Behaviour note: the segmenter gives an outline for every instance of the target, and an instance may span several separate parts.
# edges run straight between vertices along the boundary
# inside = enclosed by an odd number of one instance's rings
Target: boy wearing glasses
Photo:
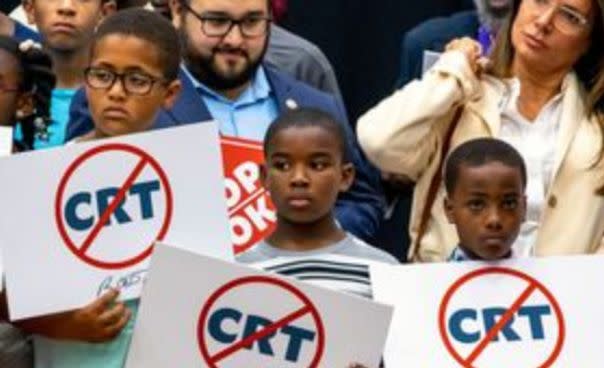
[[[180,61],[180,46],[176,32],[168,20],[155,13],[140,9],[122,11],[106,19],[100,26],[92,43],[89,66],[85,73],[86,92],[90,103],[90,111],[95,124],[95,130],[77,140],[89,140],[145,131],[151,126],[159,109],[171,107],[180,90],[180,83],[177,78]],[[40,334],[34,338],[35,368],[119,368],[123,367],[133,330],[138,301],[117,302],[118,292],[112,289],[87,306],[74,311],[22,321],[18,325],[27,331]]]
[[[125,29],[129,20],[140,20],[142,26],[148,18],[159,23],[159,16],[151,16],[144,10],[123,10],[112,19],[110,25],[100,27],[91,48],[91,65],[85,69],[85,88],[89,103],[89,108],[95,124],[94,130],[79,138],[85,140],[116,136],[143,131],[150,129],[159,110],[171,108],[181,89],[181,85],[178,79],[178,71],[180,60],[180,52],[177,39],[171,44],[144,38],[136,33],[135,24],[129,29],[122,32],[116,32],[117,25]],[[170,29],[168,34],[175,34],[175,29]],[[153,35],[150,31],[146,33]]]

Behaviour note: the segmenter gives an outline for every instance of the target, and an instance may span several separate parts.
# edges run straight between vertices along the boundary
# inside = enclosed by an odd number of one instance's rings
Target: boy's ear
[[[174,105],[176,101],[180,94],[182,88],[182,84],[178,78],[167,85],[164,100],[162,104],[162,108],[166,110],[171,110]]]
[[[23,0],[22,5],[24,11],[26,15],[28,24],[33,25],[37,24],[36,23],[35,17],[34,6],[32,0]]]
[[[452,210],[453,210],[453,205],[450,199],[446,196],[443,201],[443,205],[445,214],[449,222],[449,223],[454,224],[454,218]]]
[[[351,187],[355,177],[356,171],[353,163],[344,163],[341,168],[341,178],[339,190],[341,192],[346,192]]]
[[[182,16],[183,10],[184,10],[180,0],[169,0],[169,4],[170,12],[171,12],[172,22],[175,28],[178,29],[182,26]]]

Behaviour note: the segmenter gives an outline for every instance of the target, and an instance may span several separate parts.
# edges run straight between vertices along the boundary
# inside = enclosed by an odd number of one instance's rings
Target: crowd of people
[[[0,126],[14,127],[13,154],[215,120],[221,135],[263,142],[265,161],[261,169],[261,181],[269,192],[277,212],[274,233],[237,257],[239,263],[264,266],[304,280],[304,268],[287,269],[293,260],[314,258],[329,261],[321,276],[310,281],[321,286],[372,298],[368,263],[435,262],[475,260],[491,261],[519,257],[604,253],[604,0],[475,0],[477,10],[426,21],[404,35],[398,89],[360,117],[356,124],[350,123],[332,66],[317,46],[277,25],[274,18],[284,11],[285,2],[273,0],[177,0],[131,1],[109,0],[22,0],[29,27],[0,12]],[[140,300],[119,302],[119,290],[111,290],[78,310],[11,322],[3,292],[0,310],[0,366],[14,368],[124,367]],[[411,219],[394,225],[407,229],[412,242],[405,258],[397,260],[375,241],[394,206]],[[386,193],[385,187],[414,187],[409,209]],[[349,265],[363,269],[359,278],[337,278]],[[426,65],[425,51],[437,52],[434,64]]]

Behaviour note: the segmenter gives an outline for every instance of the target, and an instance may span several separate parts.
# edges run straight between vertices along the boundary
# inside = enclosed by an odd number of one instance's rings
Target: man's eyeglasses
[[[201,23],[201,27],[204,34],[211,37],[223,37],[229,33],[236,24],[238,26],[243,36],[247,38],[253,38],[262,36],[266,34],[270,23],[272,20],[270,17],[259,15],[248,16],[241,19],[233,19],[229,17],[216,15],[201,15],[196,12],[187,4],[183,2],[183,7],[197,18]]]
[[[84,71],[86,85],[94,89],[108,89],[112,88],[117,80],[120,80],[122,86],[127,94],[140,96],[148,94],[156,83],[166,83],[166,80],[162,78],[158,78],[139,71],[134,71],[123,73],[117,73],[109,69],[98,67],[89,67]]]
[[[568,35],[578,35],[584,30],[589,28],[590,24],[589,18],[576,10],[565,5],[561,5],[553,0],[527,0],[527,1],[537,14],[541,15],[549,11],[554,7],[554,13],[552,21],[553,26],[561,32]]]

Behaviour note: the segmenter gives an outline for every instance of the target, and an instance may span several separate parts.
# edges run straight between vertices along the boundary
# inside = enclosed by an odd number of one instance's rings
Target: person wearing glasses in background
[[[511,15],[502,27],[492,51],[490,63],[482,57],[480,44],[470,38],[456,39],[448,44],[445,52],[423,79],[413,81],[380,103],[360,118],[357,129],[360,142],[368,157],[384,171],[405,175],[417,181],[410,227],[413,243],[409,257],[417,261],[444,261],[458,242],[454,227],[448,223],[442,205],[445,188],[434,184],[446,153],[462,143],[476,137],[493,137],[506,141],[520,152],[527,164],[527,216],[512,250],[519,256],[538,256],[590,253],[603,250],[604,218],[604,174],[602,158],[604,119],[604,0],[514,0]],[[475,206],[474,211],[487,211]]]
[[[270,25],[268,47],[263,62],[269,66],[284,72],[297,79],[321,91],[332,94],[342,99],[341,93],[335,72],[328,58],[317,45],[299,35],[293,33],[279,25],[287,13],[288,0],[271,0],[271,10],[273,20]],[[155,11],[171,19],[169,0],[151,0],[150,3]]]
[[[183,60],[179,78],[182,85],[182,92],[172,108],[163,110],[156,119],[153,128],[159,128],[216,120],[222,135],[247,139],[261,142],[270,124],[285,110],[298,107],[310,107],[319,109],[333,115],[346,131],[347,140],[357,172],[357,176],[351,189],[340,196],[336,205],[337,218],[342,228],[369,242],[378,228],[383,206],[378,173],[361,155],[341,100],[333,96],[319,91],[283,73],[265,65],[262,61],[267,48],[271,21],[270,0],[170,0],[173,22],[176,26],[183,48]],[[74,100],[71,110],[71,136],[84,134],[92,129],[88,107],[83,95],[78,101]]]

